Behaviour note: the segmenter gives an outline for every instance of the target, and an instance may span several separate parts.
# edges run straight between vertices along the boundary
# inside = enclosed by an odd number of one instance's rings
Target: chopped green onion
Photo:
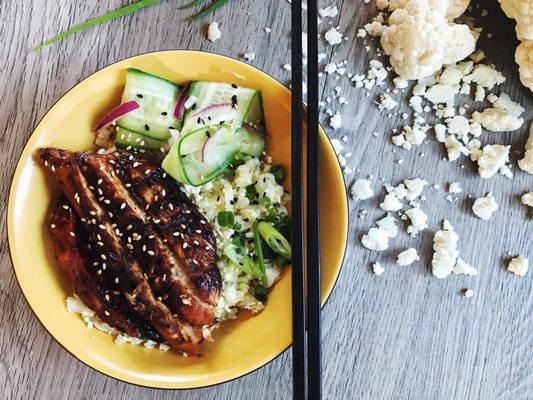
[[[230,0],[216,0],[210,5],[199,12],[190,17],[189,18],[189,19],[194,20],[198,19],[204,16],[222,6]]]
[[[261,279],[263,275],[263,273],[259,267],[248,255],[243,253],[242,248],[239,247],[233,244],[227,244],[223,249],[224,253],[232,263],[235,267],[247,274],[255,277]]]
[[[102,16],[97,17],[76,25],[44,42],[38,46],[34,47],[32,51],[37,51],[49,45],[59,41],[73,34],[88,28],[129,14],[141,9],[161,2],[163,0],[139,0],[127,6],[118,9]]]
[[[236,231],[240,231],[242,228],[242,224],[238,223],[236,223],[233,227],[234,230]]]
[[[257,284],[254,289],[255,294],[255,298],[259,301],[264,302],[267,300],[267,295],[265,287],[261,284]]]
[[[229,211],[220,211],[218,214],[217,219],[220,226],[225,227],[233,228],[235,224],[235,220],[233,212]]]
[[[277,183],[282,183],[285,178],[286,174],[284,166],[280,164],[278,164],[271,167],[270,172],[274,177]]]
[[[191,8],[205,1],[206,0],[196,0],[189,2],[182,6],[178,7],[179,11],[180,10]]]
[[[261,222],[257,224],[257,228],[254,230],[254,234],[256,230],[266,242],[272,250],[290,260],[292,251],[289,243],[281,233],[273,226],[267,222]]]
[[[267,285],[266,270],[262,249],[261,240],[261,235],[259,234],[258,227],[259,224],[256,221],[253,226],[254,245],[255,249],[258,259],[259,263],[259,267],[262,273],[261,280],[264,287],[268,286]]]

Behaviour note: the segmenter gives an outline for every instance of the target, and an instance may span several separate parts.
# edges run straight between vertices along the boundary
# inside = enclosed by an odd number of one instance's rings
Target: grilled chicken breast
[[[142,335],[142,324],[151,327],[175,349],[189,353],[197,353],[199,344],[203,341],[202,328],[213,324],[215,307],[220,296],[221,276],[216,264],[216,242],[211,227],[193,204],[163,170],[144,157],[126,153],[100,154],[78,153],[50,148],[40,150],[40,157],[45,166],[54,172],[73,211],[77,215],[79,228],[71,218],[72,233],[81,235],[91,247],[90,255],[97,260],[92,262],[101,275],[103,291],[112,289],[120,294],[120,308],[102,302],[102,289],[99,289],[93,274],[90,283],[84,286],[83,280],[76,281],[72,275],[67,274],[77,292],[85,290],[91,295],[84,295],[95,308],[103,307],[104,315],[114,310],[127,320],[127,312],[141,322],[128,325],[116,315],[112,318],[102,319],[121,330],[135,329]],[[78,253],[78,264],[84,264],[85,270],[78,266],[75,270],[90,273],[89,258],[79,251],[80,243],[62,241],[53,233],[57,259],[68,258]],[[58,218],[62,215],[56,212]]]

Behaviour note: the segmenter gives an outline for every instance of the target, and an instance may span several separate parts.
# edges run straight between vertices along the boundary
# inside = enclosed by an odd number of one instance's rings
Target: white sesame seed
[[[117,284],[119,283],[119,278],[117,278],[119,277],[115,278],[114,282]]]
[[[110,296],[107,294],[106,293],[105,298],[108,302],[110,300]]]
[[[202,231],[200,230],[196,230],[196,233],[202,233]]]
[[[178,236],[181,234],[179,232],[175,232],[174,231],[173,236]]]
[[[107,311],[104,311],[105,315],[108,316],[111,314]]]
[[[184,249],[188,247],[188,244],[185,242],[184,241],[182,248],[183,246],[183,250]]]
[[[199,245],[199,242],[195,240],[192,242],[196,245]]]
[[[150,249],[147,253],[152,256],[156,255],[155,254],[155,252],[151,250]]]
[[[105,227],[102,223],[101,225],[100,223],[99,228],[104,230],[105,228]]]
[[[53,230],[54,228],[55,230],[56,226],[55,224],[51,224],[50,226]]]
[[[124,209],[126,207],[126,203],[122,203],[120,207],[120,209]]]
[[[174,207],[172,203],[169,203],[168,206],[170,210],[174,210]]]
[[[104,254],[101,254],[101,258],[104,260],[108,259],[107,258]]]
[[[100,185],[103,181],[103,180],[101,177],[99,180],[98,178],[97,184]]]
[[[63,208],[67,210],[70,208],[68,205],[63,205]]]
[[[97,273],[99,275],[103,274],[102,273],[102,270],[98,270]]]

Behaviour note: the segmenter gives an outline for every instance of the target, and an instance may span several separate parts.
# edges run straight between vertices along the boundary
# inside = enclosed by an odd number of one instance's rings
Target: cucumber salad
[[[255,313],[263,308],[268,295],[266,290],[273,285],[291,259],[290,232],[290,219],[286,206],[291,197],[282,186],[286,172],[282,165],[274,165],[266,150],[267,131],[264,116],[261,91],[239,86],[233,83],[195,81],[181,85],[138,69],[128,68],[121,104],[106,115],[95,128],[98,134],[95,142],[102,152],[118,149],[128,152],[138,152],[158,161],[165,172],[179,182],[183,191],[189,196],[212,226],[217,240],[217,265],[221,273],[223,284],[220,298],[216,311],[216,318],[219,322],[236,317],[239,309],[248,309]]]

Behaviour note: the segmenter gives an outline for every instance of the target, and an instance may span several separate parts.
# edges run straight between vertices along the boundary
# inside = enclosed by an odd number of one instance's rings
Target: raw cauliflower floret
[[[372,227],[369,230],[367,234],[362,236],[361,242],[363,246],[371,250],[379,251],[383,251],[387,249],[388,245],[389,237],[384,229]]]
[[[398,211],[403,207],[402,202],[392,193],[390,193],[385,196],[384,201],[380,204],[380,208],[388,212],[393,212]]]
[[[432,260],[432,271],[433,275],[440,279],[447,277],[452,271],[456,263],[458,255],[457,245],[459,238],[451,225],[446,221],[442,230],[440,230],[435,233],[433,246],[434,252]]]
[[[403,183],[406,189],[405,194],[405,198],[410,201],[412,201],[419,197],[423,190],[425,185],[427,185],[427,181],[419,178],[413,179],[404,179]]]
[[[221,37],[221,32],[219,28],[219,26],[217,22],[211,22],[208,27],[207,34],[207,39],[213,42],[220,39]]]
[[[397,264],[401,266],[407,266],[420,259],[415,248],[408,248],[408,249],[398,254],[396,264]]]
[[[523,84],[531,90],[533,91],[533,40],[525,40],[517,47],[515,55],[515,59],[519,67],[520,78]]]
[[[498,204],[490,192],[488,195],[484,197],[476,199],[472,207],[472,209],[475,215],[484,220],[489,220],[494,212],[498,209]]]
[[[530,125],[529,136],[525,146],[525,151],[524,158],[518,161],[519,168],[526,172],[533,174],[533,123]]]
[[[518,40],[533,40],[533,2],[530,0],[499,0],[500,3],[503,10],[508,17],[516,20],[517,22],[516,29]]]
[[[459,158],[461,154],[465,155],[469,155],[469,151],[458,139],[453,136],[448,136],[444,142],[446,147],[449,161],[454,161]]]
[[[526,193],[520,197],[523,204],[529,207],[533,208],[533,192],[529,191],[531,192]]]
[[[385,217],[377,221],[376,220],[376,225],[380,228],[386,231],[387,234],[389,238],[393,238],[397,236],[398,232],[398,228],[396,224],[396,219],[388,213]]]
[[[427,7],[423,8],[398,9],[391,14],[389,20],[389,26],[384,29],[381,38],[381,44],[386,54],[390,56],[390,62],[398,75],[405,79],[419,79],[433,74],[442,68],[443,64],[452,64],[465,58],[475,50],[475,38],[467,25],[449,24],[444,15],[437,11],[432,11]]]
[[[511,260],[508,265],[507,270],[508,268],[508,271],[512,272],[516,275],[523,276],[527,273],[529,261],[526,258],[521,255],[519,255]]]
[[[476,276],[478,272],[476,268],[465,262],[462,258],[458,258],[455,265],[451,271],[455,274],[462,274],[472,276]]]
[[[428,218],[427,214],[418,207],[416,207],[406,210],[405,215],[410,219],[411,223],[407,228],[407,232],[414,237],[421,231],[428,227],[427,222]]]
[[[354,183],[351,188],[351,192],[353,199],[357,201],[360,200],[364,200],[373,197],[373,190],[371,186],[371,181],[362,179],[357,179]]]
[[[510,146],[500,145],[485,145],[481,151],[477,160],[478,164],[478,170],[479,174],[482,178],[487,179],[491,177],[502,167],[509,161],[509,154]]]

